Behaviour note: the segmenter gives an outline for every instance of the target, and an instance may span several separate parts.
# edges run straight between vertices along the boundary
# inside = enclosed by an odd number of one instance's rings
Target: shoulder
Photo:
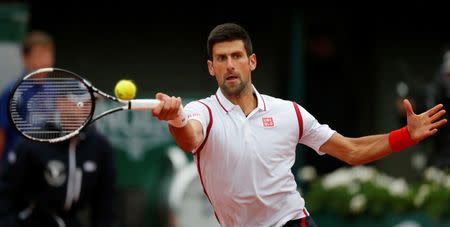
[[[99,132],[91,132],[87,138],[86,136],[86,143],[83,147],[83,151],[80,152],[87,154],[86,158],[87,157],[89,157],[93,159],[91,160],[95,160],[99,163],[110,163],[110,161],[114,159],[114,149],[112,144],[107,138],[107,137]]]
[[[86,142],[90,145],[87,147],[95,149],[100,152],[105,151],[109,152],[109,149],[110,151],[112,146],[111,144],[105,135],[99,132],[95,127],[95,125],[88,127],[80,136],[85,138],[81,138],[87,141]]]
[[[86,135],[88,140],[94,142],[100,146],[110,145],[110,143],[106,137],[106,136],[101,133],[97,131],[93,131],[95,132],[90,132]]]
[[[296,101],[284,99],[271,96],[262,94],[260,95],[267,106],[268,104],[269,108],[287,108],[289,107],[293,109],[293,105],[295,102]]]
[[[7,99],[8,98],[11,91],[16,83],[16,81],[14,81],[12,82],[5,87],[4,87],[2,91],[1,89],[1,99],[5,99],[5,98]]]
[[[202,103],[211,105],[212,104],[217,100],[216,97],[216,95],[210,95],[210,96],[203,98],[194,100],[188,103],[193,104],[200,104]]]
[[[213,106],[215,102],[217,102],[215,95],[211,95],[211,96],[205,98],[194,100],[191,101],[187,103],[185,107],[190,108],[196,108],[194,107],[200,108],[205,108],[205,105],[209,107]]]

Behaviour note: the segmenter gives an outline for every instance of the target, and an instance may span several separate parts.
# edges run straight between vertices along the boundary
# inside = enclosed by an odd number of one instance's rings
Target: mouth
[[[226,81],[233,81],[238,79],[239,77],[236,75],[233,74],[229,75],[225,77]]]

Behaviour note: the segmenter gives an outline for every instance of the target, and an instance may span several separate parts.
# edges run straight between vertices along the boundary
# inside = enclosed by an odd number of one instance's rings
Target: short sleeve
[[[314,116],[310,114],[307,110],[300,106],[299,105],[303,122],[303,135],[299,142],[300,143],[304,144],[313,149],[320,155],[326,154],[319,151],[319,148],[334,134],[335,130],[332,130],[328,125],[324,124],[320,124]]]
[[[200,122],[202,126],[203,131],[203,135],[207,136],[206,135],[207,125],[208,125],[210,120],[209,117],[209,113],[206,106],[201,103],[198,101],[194,101],[189,103],[183,108],[186,113],[188,120],[195,120]]]

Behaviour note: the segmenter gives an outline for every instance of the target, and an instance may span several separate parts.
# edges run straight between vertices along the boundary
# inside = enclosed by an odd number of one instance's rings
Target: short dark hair
[[[22,53],[25,57],[29,53],[34,46],[46,46],[52,48],[54,48],[54,44],[53,40],[51,36],[45,32],[41,31],[31,31],[25,38],[22,43]]]
[[[214,45],[219,42],[227,41],[242,40],[248,56],[252,54],[253,52],[252,44],[251,39],[247,31],[241,26],[237,24],[233,23],[225,23],[217,26],[211,31],[208,37],[207,45],[208,59],[212,61],[212,49]]]

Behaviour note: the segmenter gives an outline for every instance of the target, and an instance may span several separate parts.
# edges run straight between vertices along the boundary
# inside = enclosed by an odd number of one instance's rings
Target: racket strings
[[[61,137],[71,133],[82,127],[87,121],[91,115],[93,103],[89,90],[78,78],[63,72],[46,72],[45,75],[38,73],[27,78],[18,85],[10,102],[10,108],[11,116],[18,130],[31,137],[41,139],[52,139]]]

